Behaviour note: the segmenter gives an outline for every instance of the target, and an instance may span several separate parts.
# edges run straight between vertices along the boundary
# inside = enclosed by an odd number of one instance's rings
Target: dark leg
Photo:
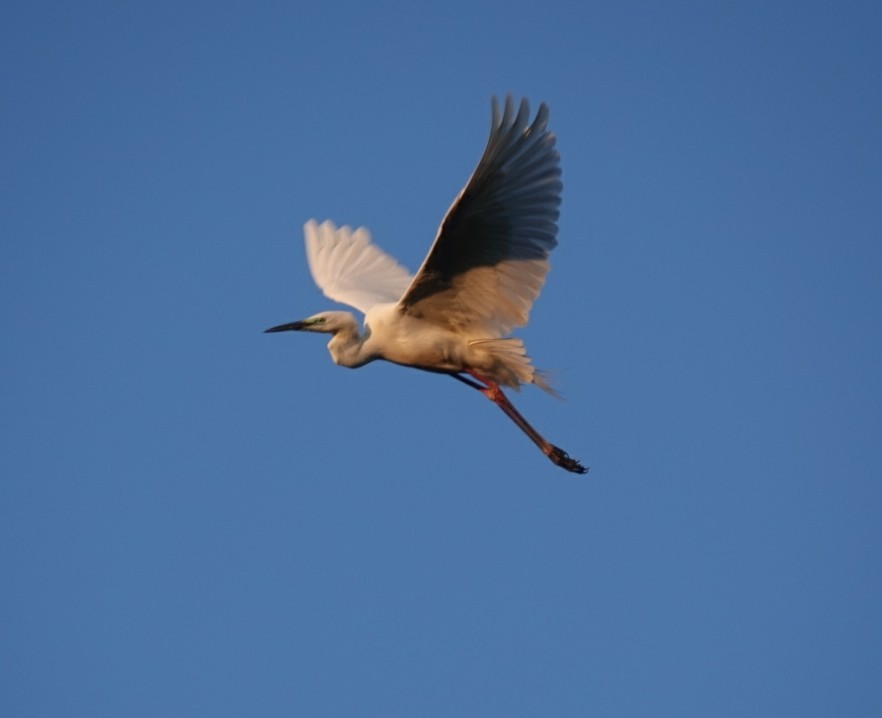
[[[552,462],[571,472],[582,474],[587,473],[587,469],[561,449],[544,439],[521,415],[495,382],[486,379],[473,372],[467,371],[476,381],[461,374],[453,374],[454,378],[478,390],[497,405],[540,449]]]

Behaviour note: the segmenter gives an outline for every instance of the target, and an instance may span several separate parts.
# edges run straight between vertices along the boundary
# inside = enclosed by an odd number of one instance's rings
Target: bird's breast
[[[465,343],[459,336],[433,324],[401,313],[397,309],[392,312],[368,313],[365,324],[368,328],[368,344],[372,353],[385,360],[404,365],[443,371],[461,371]]]

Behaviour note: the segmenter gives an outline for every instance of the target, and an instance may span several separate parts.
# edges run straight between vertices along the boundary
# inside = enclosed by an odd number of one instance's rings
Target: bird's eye
[[[322,317],[318,317],[313,319],[308,322],[313,325],[317,325],[324,324],[326,319]]]

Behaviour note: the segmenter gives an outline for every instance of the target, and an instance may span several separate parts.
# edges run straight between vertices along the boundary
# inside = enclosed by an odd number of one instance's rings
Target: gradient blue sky
[[[6,2],[0,7],[0,234],[2,445],[0,453],[0,713],[18,718],[69,716],[878,716],[882,706],[882,45],[882,8],[875,2],[214,3]],[[299,227],[310,217],[370,227],[377,242],[414,270],[485,145],[492,93],[548,102],[563,165],[564,201],[552,273],[523,336],[538,366],[556,370],[563,402],[528,387],[514,401],[542,432],[593,468],[586,478],[557,470],[485,398],[446,378],[377,363],[355,372],[333,367],[321,337],[261,334],[269,326],[330,308],[308,277]]]

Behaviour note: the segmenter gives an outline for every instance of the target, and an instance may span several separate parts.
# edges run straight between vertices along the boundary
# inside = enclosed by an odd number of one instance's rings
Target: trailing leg
[[[471,371],[466,372],[477,381],[459,374],[452,375],[464,383],[478,390],[497,405],[541,450],[552,462],[571,472],[582,474],[587,473],[587,469],[576,460],[571,458],[565,451],[549,442],[536,431],[517,410],[496,382],[487,379]]]

